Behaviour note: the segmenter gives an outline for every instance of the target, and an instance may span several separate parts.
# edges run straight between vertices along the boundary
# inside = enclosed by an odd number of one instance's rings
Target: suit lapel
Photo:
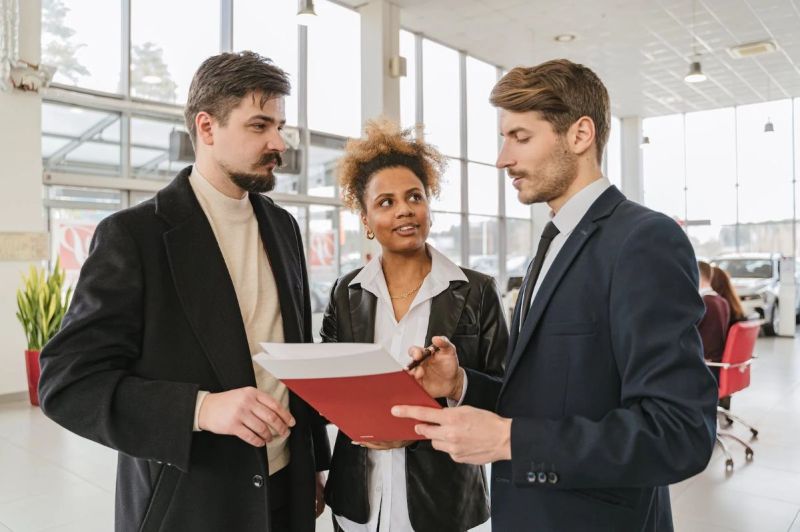
[[[174,284],[183,309],[224,390],[256,385],[249,348],[238,302],[228,270],[210,225],[195,196],[188,181],[190,166],[157,195],[157,214],[175,226],[163,234],[164,241]]]
[[[598,228],[598,222],[611,215],[613,211],[625,198],[616,187],[611,186],[595,201],[567,239],[545,276],[533,300],[531,308],[521,329],[519,330],[519,317],[520,313],[519,302],[512,321],[511,344],[511,356],[508,362],[502,392],[517,365],[533,335],[549,303],[562,279],[586,243]],[[514,336],[516,330],[520,331],[518,336]]]
[[[301,245],[297,240],[293,225],[284,214],[267,199],[252,193],[250,197],[259,226],[260,235],[269,260],[277,288],[284,331],[285,342],[292,343],[310,341],[310,338],[303,338],[302,330],[304,305],[301,297],[302,291],[302,268],[299,262],[300,258],[299,251]]]
[[[437,295],[431,300],[430,317],[426,334],[425,345],[430,345],[432,336],[446,336],[451,339],[455,331],[464,308],[469,287],[469,283],[462,281],[450,281],[450,287]]]

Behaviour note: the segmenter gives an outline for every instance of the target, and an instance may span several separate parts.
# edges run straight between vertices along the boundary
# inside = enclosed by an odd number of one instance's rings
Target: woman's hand
[[[431,339],[433,345],[439,348],[435,353],[426,359],[417,367],[408,371],[431,397],[436,398],[445,397],[457,402],[461,397],[464,379],[462,370],[459,365],[456,348],[445,336],[436,336]],[[408,355],[415,360],[421,360],[424,356],[424,349],[420,347],[411,347]]]

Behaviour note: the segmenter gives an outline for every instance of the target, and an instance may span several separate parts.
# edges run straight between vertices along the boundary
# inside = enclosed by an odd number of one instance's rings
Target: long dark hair
[[[713,290],[727,301],[730,307],[732,321],[739,321],[746,318],[744,311],[739,298],[727,272],[716,266],[712,266],[711,286]]]

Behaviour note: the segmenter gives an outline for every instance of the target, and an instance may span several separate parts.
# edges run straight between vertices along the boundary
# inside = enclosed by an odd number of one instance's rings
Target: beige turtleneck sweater
[[[261,239],[257,220],[248,196],[238,199],[231,198],[220,192],[194,168],[188,180],[211,226],[223,256],[237,296],[251,356],[258,354],[261,350],[258,342],[284,342],[283,325],[275,278]],[[254,364],[255,377],[258,389],[270,395],[288,409],[289,395],[285,385],[258,365]],[[285,438],[275,438],[267,446],[270,475],[274,474],[289,463],[289,449]],[[200,392],[198,396],[195,423],[197,430],[197,414],[207,392]]]

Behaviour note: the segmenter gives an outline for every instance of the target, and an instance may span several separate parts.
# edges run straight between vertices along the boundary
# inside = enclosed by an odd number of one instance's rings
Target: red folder
[[[428,395],[412,376],[407,374],[401,364],[391,357],[379,344],[262,344],[266,352],[254,357],[256,361],[354,441],[423,440],[414,430],[417,421],[393,417],[390,412],[391,407],[400,404],[441,408],[440,404]]]

